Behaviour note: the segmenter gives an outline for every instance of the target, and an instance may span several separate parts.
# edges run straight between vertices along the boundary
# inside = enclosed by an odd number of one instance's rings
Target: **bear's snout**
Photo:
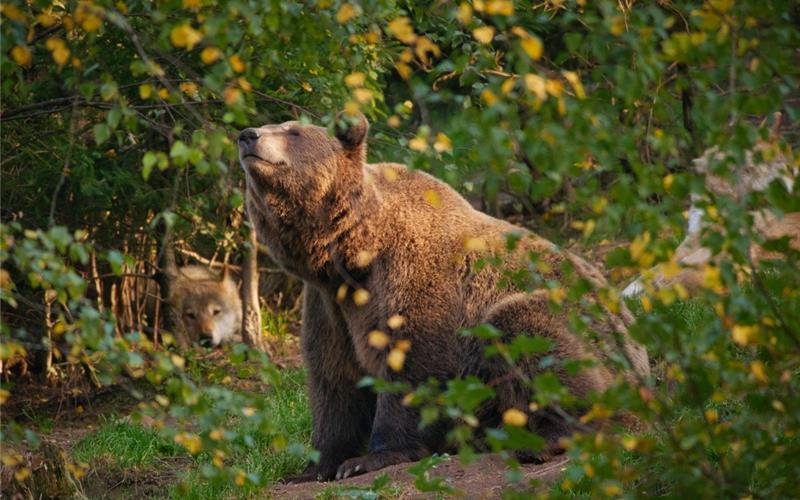
[[[240,149],[244,152],[246,152],[253,148],[257,142],[259,137],[259,133],[257,129],[251,128],[247,128],[240,133],[238,137],[238,142]]]

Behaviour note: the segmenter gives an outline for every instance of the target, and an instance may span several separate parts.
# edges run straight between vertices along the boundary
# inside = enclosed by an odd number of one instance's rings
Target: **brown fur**
[[[204,267],[196,266],[187,266],[179,269],[171,287],[171,306],[177,318],[176,325],[178,337],[183,344],[194,343],[209,343],[215,346],[224,342],[241,341],[242,305],[236,283],[228,276],[227,269],[221,278]]]
[[[423,457],[445,448],[446,423],[419,429],[419,412],[402,404],[400,396],[356,388],[356,383],[366,375],[418,384],[432,377],[441,381],[474,374],[495,385],[496,397],[479,412],[482,426],[497,425],[504,410],[514,407],[529,413],[529,426],[546,438],[552,451],[558,440],[574,429],[553,407],[529,412],[529,392],[503,359],[484,357],[482,341],[456,334],[461,330],[487,322],[507,333],[507,341],[515,334],[540,335],[555,341],[554,357],[601,360],[612,351],[623,350],[640,376],[650,372],[646,352],[627,336],[623,318],[612,314],[592,326],[599,338],[591,344],[570,332],[563,314],[553,314],[545,291],[525,293],[512,287],[499,287],[502,271],[489,266],[478,272],[473,266],[480,257],[504,253],[505,236],[513,232],[523,236],[513,254],[507,257],[512,267],[525,267],[529,251],[540,255],[543,280],[560,279],[562,265],[567,259],[578,274],[597,286],[605,283],[601,274],[588,263],[530,232],[474,210],[457,192],[429,175],[392,163],[366,164],[367,123],[363,118],[337,129],[337,138],[330,137],[324,128],[292,122],[244,130],[239,138],[240,158],[247,177],[249,215],[274,260],[305,282],[302,339],[303,352],[308,370],[313,419],[313,446],[322,452],[319,464],[310,466],[301,479],[344,477]],[[599,365],[570,377],[557,365],[555,370],[564,385],[580,398],[608,387],[615,375],[608,369]],[[398,373],[387,367],[387,352],[402,339],[411,342],[404,365]],[[369,332],[378,329],[392,336],[389,348],[378,349],[369,344]],[[527,378],[541,372],[536,355],[517,362]],[[370,293],[368,302],[358,305],[353,292],[362,289]],[[390,317],[399,314],[405,321],[395,330],[386,325]]]

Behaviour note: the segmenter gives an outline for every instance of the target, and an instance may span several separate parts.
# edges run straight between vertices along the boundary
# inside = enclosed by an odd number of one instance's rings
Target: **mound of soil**
[[[381,470],[335,482],[313,482],[294,484],[278,484],[271,489],[268,496],[275,498],[312,499],[318,496],[329,497],[345,496],[354,497],[347,490],[364,489],[369,487],[377,477],[387,473],[390,479],[391,497],[400,499],[439,498],[441,494],[422,493],[414,487],[414,477],[407,470],[415,464],[407,463],[388,467]],[[500,498],[502,490],[509,486],[505,475],[508,469],[503,460],[498,455],[486,455],[468,466],[463,466],[456,457],[452,457],[429,471],[430,477],[441,477],[446,479],[447,483],[458,491],[457,496],[485,499]],[[528,491],[532,492],[546,487],[562,473],[568,461],[567,456],[559,456],[544,464],[522,464],[521,469],[524,480],[514,486],[515,490],[523,492]]]

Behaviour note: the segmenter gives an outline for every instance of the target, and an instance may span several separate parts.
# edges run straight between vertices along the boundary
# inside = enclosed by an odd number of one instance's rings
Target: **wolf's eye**
[[[291,128],[293,129],[289,129],[287,133],[292,136],[300,136],[301,134],[299,130],[295,128]]]
[[[191,312],[186,312],[185,315],[187,317],[190,319],[195,319],[196,317],[195,313]]]
[[[220,314],[221,313],[221,309],[213,309],[212,312],[213,315],[216,316]]]

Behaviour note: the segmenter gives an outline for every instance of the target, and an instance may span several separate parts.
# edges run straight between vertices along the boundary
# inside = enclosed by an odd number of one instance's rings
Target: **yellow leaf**
[[[240,88],[246,92],[251,92],[253,87],[247,79],[243,77],[238,77],[237,82]]]
[[[102,25],[102,21],[96,14],[90,14],[85,17],[81,23],[82,28],[88,32],[92,32],[98,30]]]
[[[549,94],[555,97],[559,97],[563,92],[563,85],[561,81],[556,80],[552,79],[548,79],[546,83],[546,89]]]
[[[661,272],[666,279],[670,279],[676,276],[681,272],[681,268],[677,260],[673,258],[667,262],[660,264]]]
[[[524,78],[526,86],[530,92],[534,94],[539,99],[543,101],[547,99],[547,84],[545,79],[535,74],[526,74]]]
[[[673,184],[674,182],[674,176],[673,174],[669,174],[665,176],[664,176],[662,180],[662,184],[665,190],[669,190]]]
[[[520,410],[515,408],[508,408],[503,414],[502,419],[504,424],[516,427],[522,427],[526,425],[528,420],[528,416]]]
[[[238,486],[244,486],[247,480],[247,477],[244,471],[239,470],[236,475],[234,479],[235,484]]]
[[[14,477],[17,482],[21,482],[28,478],[31,474],[31,470],[27,467],[23,467],[19,469],[14,473]]]
[[[441,199],[439,195],[436,191],[431,189],[432,190],[427,190],[423,193],[423,197],[426,202],[433,208],[437,208],[441,207]]]
[[[233,54],[235,55],[230,56],[228,60],[232,68],[236,73],[240,73],[244,72],[246,67],[244,62],[238,54]]]
[[[558,304],[562,304],[567,295],[565,290],[561,287],[555,287],[557,288],[552,288],[548,290],[549,297],[554,303]]]
[[[358,11],[352,4],[348,3],[344,3],[337,12],[336,16],[336,20],[339,24],[343,24],[347,22],[358,15]]]
[[[712,424],[716,423],[718,419],[718,414],[716,410],[711,408],[704,410],[704,414],[706,421]]]
[[[390,340],[389,336],[385,333],[379,330],[372,330],[368,335],[368,344],[374,348],[379,349],[383,349],[389,344]]]
[[[490,107],[496,104],[498,100],[497,96],[489,89],[484,89],[481,94],[481,99]]]
[[[582,85],[582,83],[577,73],[573,71],[563,71],[562,73],[566,79],[571,85],[576,96],[580,99],[585,99],[586,97],[585,91]]]
[[[738,344],[744,346],[751,344],[757,335],[759,330],[757,325],[733,325],[731,332],[733,341]]]
[[[353,90],[353,96],[358,103],[364,104],[368,103],[372,100],[373,96],[372,91],[367,89],[361,88],[357,88]]]
[[[387,363],[392,370],[399,372],[403,367],[405,360],[406,356],[405,352],[397,348],[393,348],[389,353],[387,357]]]
[[[159,98],[165,100],[169,98],[170,94],[169,90],[165,88],[161,88],[160,90],[159,88],[158,94]]]
[[[202,62],[207,65],[212,63],[216,61],[221,56],[221,52],[218,48],[214,47],[205,47],[201,52],[200,57]]]
[[[202,442],[199,436],[195,434],[189,433],[181,433],[176,435],[174,439],[176,443],[181,445],[187,449],[191,454],[195,454],[199,453],[202,449]]]
[[[369,266],[376,256],[375,252],[364,250],[358,252],[356,259],[356,263],[357,267],[362,268]]]
[[[768,378],[766,374],[764,365],[761,361],[755,360],[750,365],[750,370],[753,375],[759,382],[764,383],[768,383]]]
[[[197,95],[198,91],[198,87],[195,83],[191,82],[184,82],[179,85],[180,90],[184,93],[188,95],[193,97]]]
[[[420,61],[424,64],[429,64],[431,59],[430,56],[437,57],[441,55],[441,51],[438,45],[436,44],[427,37],[423,36],[418,39],[415,46],[415,52]]]
[[[7,401],[10,396],[10,392],[8,390],[4,389],[0,389],[0,405],[4,404]]]
[[[634,261],[639,261],[642,256],[646,251],[651,240],[650,232],[646,232],[642,234],[635,237],[633,242],[630,245],[629,249],[631,256]]]
[[[387,123],[390,127],[395,128],[399,127],[401,124],[401,119],[396,115],[392,115],[387,119]]]
[[[7,17],[12,20],[21,23],[26,23],[26,15],[17,7],[9,3],[0,4],[0,12]]]
[[[610,497],[617,496],[621,495],[623,491],[620,486],[615,483],[609,482],[604,482],[602,488],[604,494]]]
[[[407,352],[410,350],[411,346],[411,341],[406,339],[402,339],[402,340],[397,341],[395,345],[395,348],[403,352]]]
[[[406,80],[410,77],[412,73],[412,69],[409,65],[405,63],[400,62],[395,64],[395,68],[400,76],[405,80]]]
[[[543,52],[543,45],[541,41],[538,37],[534,36],[530,36],[530,37],[522,39],[520,43],[522,48],[529,57],[535,61],[539,60],[542,56]]]
[[[648,313],[652,311],[652,303],[649,297],[645,295],[642,295],[641,299],[640,299],[644,312]]]
[[[185,359],[179,355],[173,354],[172,356],[171,354],[171,359],[172,363],[176,368],[183,369],[185,365]]]
[[[223,437],[223,432],[221,429],[217,428],[211,431],[209,435],[210,439],[217,441],[221,440]]]
[[[358,306],[362,306],[366,304],[370,299],[370,295],[368,291],[362,288],[358,288],[353,294],[353,302]]]
[[[485,12],[490,15],[496,15],[509,16],[513,15],[514,11],[514,3],[510,0],[489,0],[486,4],[485,8]]]
[[[416,151],[421,152],[425,151],[428,147],[427,142],[424,138],[418,137],[413,137],[409,142],[409,146],[412,150]]]
[[[459,6],[456,16],[458,20],[461,24],[465,25],[469,24],[472,19],[473,11],[471,6],[466,2],[462,2]]]
[[[379,32],[375,31],[371,31],[365,34],[365,40],[368,44],[373,45],[374,45],[379,41],[381,36]]]
[[[452,143],[448,136],[441,132],[437,133],[433,147],[438,152],[452,151]]]
[[[417,41],[417,36],[414,31],[409,19],[406,17],[398,17],[390,22],[387,27],[387,30],[400,41],[407,44],[412,44]]]
[[[382,173],[384,177],[386,180],[391,182],[395,181],[399,178],[399,174],[398,173],[394,168],[390,167],[386,167],[382,168]]]
[[[199,9],[201,5],[201,0],[183,0],[182,2],[183,8],[190,10],[195,11]]]
[[[64,40],[56,37],[50,37],[45,43],[46,48],[51,51],[54,60],[60,68],[64,66],[69,59],[70,51],[66,46]]]
[[[188,23],[173,27],[170,33],[170,42],[176,47],[184,47],[188,50],[190,50],[198,43],[202,40],[203,36],[201,32],[194,29]]]
[[[477,28],[472,31],[473,37],[479,42],[483,44],[489,44],[492,40],[494,36],[495,32],[495,28],[491,26],[482,26]]]
[[[622,438],[621,443],[624,449],[631,451],[635,450],[638,444],[638,440],[634,437],[630,436],[626,436]]]
[[[405,318],[399,314],[394,314],[387,320],[387,324],[391,330],[396,330],[402,327],[405,323]]]
[[[29,66],[31,62],[32,56],[31,51],[27,47],[18,45],[13,47],[11,51],[11,57],[18,65],[23,66]]]
[[[237,88],[231,87],[227,87],[223,92],[223,99],[226,104],[231,105],[241,101],[242,96],[241,91]]]
[[[709,265],[705,265],[703,269],[702,283],[705,288],[718,292],[720,292],[724,290],[721,280],[721,276],[720,269],[717,267]]]
[[[366,75],[362,72],[357,71],[347,75],[344,80],[346,85],[351,88],[358,87],[362,87],[364,84],[366,79]]]
[[[615,36],[620,36],[625,30],[625,19],[621,16],[616,16],[611,21],[610,33]]]
[[[515,85],[517,78],[515,77],[511,77],[506,79],[503,83],[501,87],[501,89],[504,95],[506,95],[510,93],[513,89]]]
[[[467,251],[485,252],[484,251],[488,250],[488,244],[485,239],[480,238],[476,237],[467,237],[464,242],[464,249]]]
[[[58,18],[47,12],[44,12],[36,16],[36,20],[44,27],[50,27],[58,22]]]

